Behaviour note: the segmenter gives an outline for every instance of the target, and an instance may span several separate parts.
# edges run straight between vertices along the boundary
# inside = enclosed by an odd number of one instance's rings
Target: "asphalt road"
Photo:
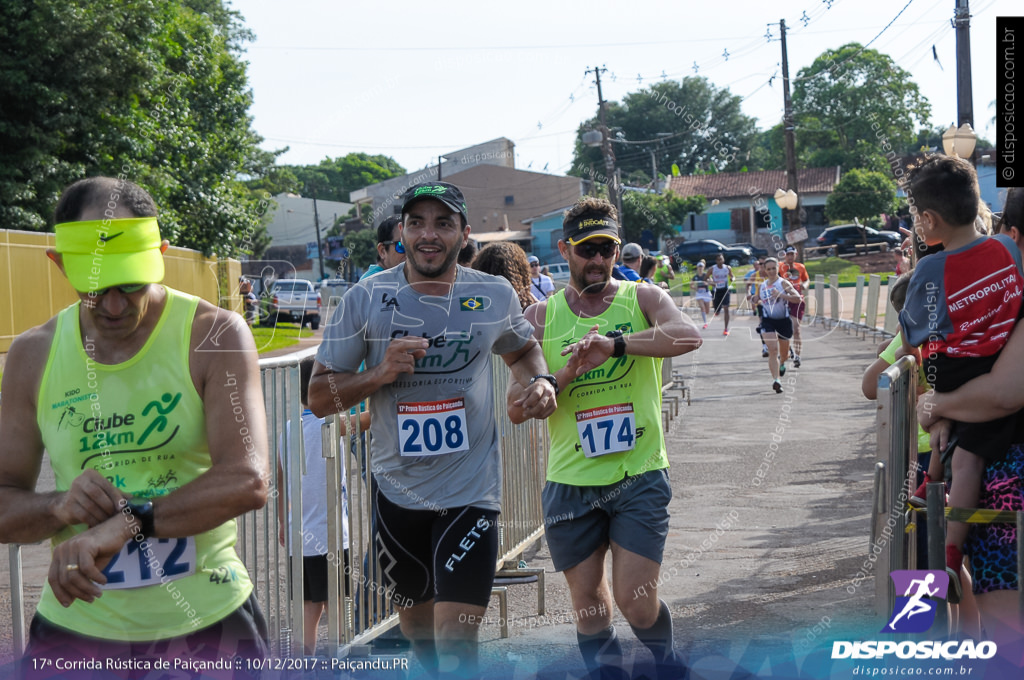
[[[730,336],[723,338],[721,320],[711,323],[700,351],[676,360],[675,368],[692,388],[692,405],[683,407],[666,435],[674,497],[659,594],[672,611],[677,646],[689,656],[697,677],[729,678],[738,666],[753,670],[776,667],[800,656],[830,653],[829,637],[868,638],[885,624],[872,613],[873,581],[852,582],[868,554],[871,483],[875,444],[875,408],[859,393],[862,370],[874,359],[874,344],[840,331],[804,326],[803,366],[786,374],[783,394],[774,393],[751,316],[733,317]],[[496,625],[484,626],[482,653],[495,664],[504,664],[509,677],[580,677],[579,660],[564,577],[549,573],[547,616],[537,617],[533,586],[519,586],[510,616],[510,639],[502,640]],[[614,621],[637,677],[647,671],[650,655],[636,640],[619,614]],[[552,567],[544,545],[530,558],[530,566]]]

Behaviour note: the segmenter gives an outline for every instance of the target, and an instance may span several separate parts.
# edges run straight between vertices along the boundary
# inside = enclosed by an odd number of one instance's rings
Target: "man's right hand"
[[[401,373],[414,373],[415,367],[415,361],[425,356],[428,346],[428,339],[420,337],[401,337],[393,340],[389,343],[383,360],[375,368],[383,384],[393,383]]]
[[[119,491],[95,469],[87,469],[73,481],[69,490],[58,495],[55,501],[53,512],[57,519],[66,525],[86,524],[90,527],[94,527],[117,513],[121,500],[127,497]]]

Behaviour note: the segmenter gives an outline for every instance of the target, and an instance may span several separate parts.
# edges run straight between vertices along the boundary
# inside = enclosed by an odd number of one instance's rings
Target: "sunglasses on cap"
[[[150,284],[144,283],[137,284],[126,284],[117,286],[113,286],[93,291],[86,292],[91,296],[99,297],[104,295],[113,289],[117,289],[120,293],[125,295],[136,293],[143,289]]]
[[[611,258],[614,254],[618,244],[613,241],[605,241],[601,243],[595,243],[587,241],[573,246],[575,254],[584,259],[590,259],[599,254],[605,259]]]
[[[395,252],[399,254],[404,254],[405,250],[403,244],[399,241],[385,241],[380,244],[386,247],[393,245],[395,246]]]

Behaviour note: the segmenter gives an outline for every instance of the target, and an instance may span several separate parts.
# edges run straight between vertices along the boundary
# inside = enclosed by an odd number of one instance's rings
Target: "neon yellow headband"
[[[164,264],[160,249],[161,241],[157,218],[153,217],[67,222],[56,225],[56,250],[61,256],[69,282],[77,291],[88,292],[124,284],[160,282],[164,276]]]

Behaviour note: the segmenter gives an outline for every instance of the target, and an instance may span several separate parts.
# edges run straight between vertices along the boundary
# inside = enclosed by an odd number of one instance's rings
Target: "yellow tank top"
[[[149,339],[135,357],[116,365],[99,364],[88,357],[85,350],[96,340],[81,335],[78,302],[60,312],[40,388],[37,419],[59,491],[65,491],[86,468],[96,469],[124,493],[137,499],[164,496],[193,480],[211,467],[203,405],[189,374],[189,344],[198,298],[167,288],[167,303]],[[122,641],[146,641],[182,636],[213,624],[230,614],[245,601],[252,589],[247,570],[235,552],[236,529],[234,519],[210,531],[191,537],[149,540],[145,545],[130,540],[105,569],[108,582],[102,595],[90,604],[77,599],[67,610],[60,605],[46,583],[38,608],[39,614],[52,623],[82,635]],[[87,528],[83,524],[63,529],[51,539],[54,546]]]
[[[618,358],[610,358],[602,365],[576,379],[558,395],[558,410],[548,419],[551,443],[547,476],[549,481],[580,486],[601,486],[616,483],[626,476],[669,467],[661,424],[661,359],[628,355]],[[545,320],[543,350],[550,371],[555,372],[568,362],[560,353],[565,346],[582,338],[591,327],[597,324],[601,333],[618,329],[627,334],[648,329],[649,325],[637,301],[637,283],[620,281],[616,296],[605,312],[595,317],[580,318],[570,309],[563,290],[548,300]]]

